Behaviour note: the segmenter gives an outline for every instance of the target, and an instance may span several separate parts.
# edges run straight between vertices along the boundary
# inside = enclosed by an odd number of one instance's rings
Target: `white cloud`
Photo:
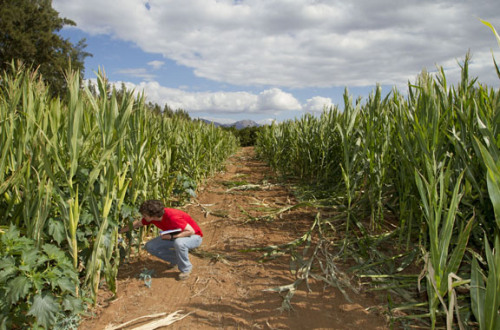
[[[270,125],[274,123],[275,122],[277,122],[277,120],[272,118],[266,118],[268,119],[263,119],[256,122],[260,125]]]
[[[295,110],[299,110],[302,108],[298,100],[291,94],[284,92],[278,88],[271,88],[273,89],[266,90],[260,93],[258,98],[258,102],[257,104],[258,108],[264,111],[272,111]]]
[[[265,90],[258,94],[246,92],[191,92],[179,89],[163,87],[157,81],[150,81],[148,82],[143,82],[137,85],[129,82],[124,83],[127,89],[139,92],[144,91],[148,101],[162,105],[167,104],[172,108],[177,109],[181,108],[193,114],[204,112],[227,114],[247,113],[248,114],[263,114],[276,115],[285,111],[294,111],[302,109],[300,102],[292,95],[277,88]],[[121,88],[122,82],[113,82],[117,88]]]
[[[321,113],[324,109],[333,106],[333,102],[332,102],[331,98],[327,98],[318,96],[316,96],[309,99],[308,99],[304,107],[306,111],[311,112],[317,112]]]
[[[154,69],[156,70],[161,68],[165,63],[166,62],[156,60],[155,61],[151,61],[147,63],[150,66]]]
[[[146,69],[142,68],[131,68],[127,69],[121,69],[116,72],[116,73],[128,76],[137,77],[142,79],[146,81],[150,81],[154,79],[155,75],[148,72]]]
[[[473,75],[485,76],[484,83],[498,83],[491,61],[482,56],[497,44],[490,30],[479,22],[478,16],[500,27],[500,12],[497,0],[473,1],[429,0],[396,2],[392,0],[313,1],[265,0],[242,1],[220,0],[184,0],[181,5],[175,1],[152,0],[147,2],[134,0],[108,1],[94,0],[78,1],[54,0],[53,5],[63,16],[75,20],[79,28],[91,34],[105,34],[134,43],[146,52],[159,54],[193,70],[196,75],[210,80],[244,86],[253,85],[288,87],[292,88],[342,86],[364,86],[379,83],[389,85],[402,85],[425,68],[433,70],[436,64],[440,65],[463,58],[469,49],[476,56]],[[213,98],[210,102],[220,102]]]

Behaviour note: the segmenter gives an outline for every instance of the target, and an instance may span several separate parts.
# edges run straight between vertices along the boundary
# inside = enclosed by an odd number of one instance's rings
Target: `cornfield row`
[[[325,110],[321,117],[308,116],[265,128],[258,138],[257,152],[278,172],[285,176],[298,178],[322,188],[324,192],[315,192],[317,205],[335,210],[335,215],[322,218],[321,238],[331,240],[342,230],[342,243],[331,242],[330,248],[338,247],[339,255],[355,258],[359,265],[350,269],[361,278],[371,278],[376,287],[405,298],[406,302],[397,306],[391,303],[389,312],[406,311],[406,318],[429,320],[424,324],[433,328],[439,325],[496,329],[500,326],[500,152],[500,92],[468,78],[468,55],[462,66],[462,78],[457,86],[449,86],[442,70],[433,75],[423,72],[409,88],[406,95],[394,90],[385,97],[381,96],[381,89],[377,88],[363,104],[359,99],[355,103],[345,91],[343,112],[336,107]],[[427,290],[426,300],[417,297],[417,285]],[[420,267],[422,276],[410,271],[409,265]],[[394,254],[390,255],[387,246],[391,246]]]
[[[81,311],[85,300],[95,301],[101,280],[114,292],[117,272],[120,259],[118,244],[118,227],[128,224],[139,202],[150,198],[161,199],[172,206],[178,199],[193,193],[197,183],[220,168],[223,162],[238,147],[234,136],[213,126],[198,122],[166,118],[151,113],[144,104],[144,97],[127,91],[119,95],[108,86],[104,76],[99,73],[97,93],[81,89],[79,75],[70,72],[67,77],[69,91],[66,100],[53,99],[37,74],[12,65],[13,74],[4,74],[0,79],[0,219],[1,230],[0,295],[5,298],[0,303],[0,328],[9,328],[13,324],[40,325],[53,328],[57,322]]]

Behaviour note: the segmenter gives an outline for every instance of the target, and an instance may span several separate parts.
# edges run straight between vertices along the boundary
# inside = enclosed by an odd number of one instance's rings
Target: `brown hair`
[[[164,212],[164,207],[165,207],[162,201],[158,200],[147,200],[140,206],[139,211],[142,215],[148,216],[159,217],[163,216]]]

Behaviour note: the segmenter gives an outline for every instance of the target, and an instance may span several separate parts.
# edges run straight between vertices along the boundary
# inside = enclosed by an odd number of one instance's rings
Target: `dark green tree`
[[[171,118],[175,117],[180,118],[182,118],[186,120],[191,120],[191,118],[188,112],[183,109],[179,108],[177,110],[173,110],[168,104],[165,104],[162,112],[163,116]]]
[[[240,129],[238,129],[234,126],[231,126],[227,127],[223,127],[223,129],[230,132],[235,136],[237,137],[240,143],[240,146],[245,147],[250,146],[254,146],[256,142],[257,138],[257,136],[262,129],[262,126],[251,126]]]
[[[86,46],[84,38],[74,45],[67,39],[62,38],[58,33],[65,25],[76,26],[75,22],[69,19],[59,17],[59,13],[52,7],[52,0],[0,0],[0,72],[10,69],[12,61],[20,60],[26,65],[38,69],[44,80],[51,88],[53,95],[60,95],[64,92],[66,87],[64,75],[66,70],[70,68],[79,71],[82,79],[84,72],[84,59],[92,54],[83,51]]]
[[[174,116],[174,110],[169,106],[167,105],[169,104],[165,104],[163,110],[163,115],[167,117],[171,117],[170,118]]]
[[[159,104],[151,102],[149,102],[147,106],[153,113],[157,115],[161,115],[162,111],[161,110],[161,106]]]
[[[176,111],[175,109],[174,116],[181,118],[185,120],[191,120],[191,118],[189,114],[186,110],[179,108]]]

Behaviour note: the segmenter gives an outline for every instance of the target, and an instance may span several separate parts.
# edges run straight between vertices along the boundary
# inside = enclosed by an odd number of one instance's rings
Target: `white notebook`
[[[182,230],[179,228],[175,229],[162,231],[161,230],[160,235],[171,234],[173,234],[180,233]]]

